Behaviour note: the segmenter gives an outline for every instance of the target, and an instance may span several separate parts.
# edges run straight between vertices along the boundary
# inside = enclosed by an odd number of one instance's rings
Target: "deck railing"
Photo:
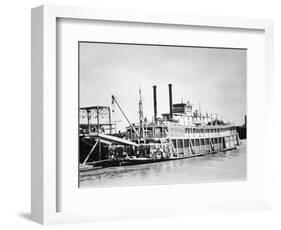
[[[185,138],[194,139],[209,138],[213,138],[229,136],[237,134],[237,131],[235,130],[216,131],[208,132],[186,133],[188,132],[176,132],[173,130],[172,130],[168,133],[164,132],[158,133],[146,133],[145,136],[146,139],[157,138]],[[128,139],[138,139],[138,136],[134,133],[128,133],[127,136]]]

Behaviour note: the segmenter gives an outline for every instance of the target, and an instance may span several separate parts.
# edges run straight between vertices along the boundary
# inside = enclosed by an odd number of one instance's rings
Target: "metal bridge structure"
[[[89,134],[92,133],[102,133],[111,135],[112,134],[117,131],[116,130],[116,123],[111,121],[113,120],[112,119],[111,110],[109,106],[92,106],[88,107],[83,107],[79,109],[79,116],[80,132]]]

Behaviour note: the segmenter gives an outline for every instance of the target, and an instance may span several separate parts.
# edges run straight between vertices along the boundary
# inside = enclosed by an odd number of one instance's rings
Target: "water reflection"
[[[95,170],[85,171],[80,173],[80,187],[93,187],[132,185],[141,185],[164,184],[178,183],[201,182],[219,181],[240,180],[246,180],[246,142],[244,141],[239,149],[224,153],[211,154],[199,157],[180,160],[132,166],[118,167],[107,168]]]

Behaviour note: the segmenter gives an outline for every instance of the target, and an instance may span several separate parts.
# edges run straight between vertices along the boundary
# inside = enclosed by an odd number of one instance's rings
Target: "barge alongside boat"
[[[127,121],[129,125],[123,133],[112,132],[114,125],[111,120],[111,108],[104,106],[98,106],[83,108],[80,109],[80,113],[83,112],[87,119],[87,124],[80,127],[80,162],[81,166],[90,165],[94,167],[104,167],[121,166],[141,164],[182,159],[220,152],[230,151],[237,148],[240,144],[239,136],[236,130],[235,125],[213,117],[207,114],[202,115],[200,109],[193,111],[192,106],[190,102],[184,103],[173,104],[172,97],[172,85],[169,83],[169,113],[164,114],[160,117],[157,116],[157,88],[153,85],[153,99],[154,115],[153,119],[150,123],[144,117],[143,113],[141,91],[139,90],[140,97],[139,102],[139,122],[134,124],[130,122],[114,96],[112,96],[112,104],[117,105]],[[107,123],[100,123],[100,114],[109,118]],[[93,111],[95,115],[95,124],[90,123]]]

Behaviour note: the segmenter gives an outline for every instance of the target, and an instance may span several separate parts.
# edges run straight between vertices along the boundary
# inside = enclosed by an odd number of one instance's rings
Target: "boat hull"
[[[189,156],[185,156],[166,158],[137,158],[117,159],[108,159],[106,160],[89,163],[86,165],[91,165],[95,168],[103,167],[107,167],[126,166],[137,165],[144,164],[159,163],[157,162],[171,161],[180,160],[190,158],[197,157],[209,154],[215,154],[219,152],[224,152],[231,151],[237,149],[237,146],[234,146],[236,147],[226,148],[220,151],[212,151],[208,153],[200,153],[193,155]]]

